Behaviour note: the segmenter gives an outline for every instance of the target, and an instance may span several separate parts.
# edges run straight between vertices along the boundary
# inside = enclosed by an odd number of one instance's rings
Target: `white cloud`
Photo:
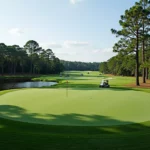
[[[101,51],[98,49],[96,49],[91,52],[95,53],[99,53]]]
[[[65,41],[62,43],[52,42],[40,43],[41,46],[45,49],[51,48],[52,49],[62,49],[60,48],[65,49],[68,48],[66,49],[73,48],[83,48],[90,45],[89,44],[88,42],[73,41],[71,41],[67,40],[69,41]]]
[[[9,30],[8,33],[12,35],[18,36],[22,36],[20,35],[24,33],[22,29],[18,28],[13,28]]]
[[[103,49],[97,49],[93,50],[93,53],[113,53],[113,49],[111,48],[105,48]]]
[[[88,46],[90,44],[88,42],[84,42],[72,41],[65,41],[64,43],[64,47],[69,48],[83,47]]]
[[[117,53],[114,53],[112,48],[106,48],[102,49],[96,49],[92,51],[93,55],[95,58],[96,59],[98,60],[98,58],[100,62],[105,61],[106,61],[112,57],[117,55]]]
[[[75,4],[83,1],[85,0],[70,0],[70,3],[73,4]]]
[[[64,46],[60,49],[53,50],[55,51],[53,52],[57,55],[56,56],[63,60],[76,61],[93,62],[101,62],[106,61],[112,57],[116,55],[117,54],[112,51],[112,48],[97,49],[93,49],[93,48],[88,46],[85,48],[86,47],[72,48],[65,48]]]
[[[41,43],[41,46],[45,49],[50,49],[48,48],[53,49],[54,47],[54,49],[58,48],[62,48],[62,45],[55,42],[51,42],[49,43]]]
[[[111,48],[106,48],[101,50],[103,51],[101,52],[106,53],[112,53],[113,51],[113,49]]]
[[[66,56],[74,56],[79,54],[76,52],[57,52],[54,54],[61,56],[65,55]]]

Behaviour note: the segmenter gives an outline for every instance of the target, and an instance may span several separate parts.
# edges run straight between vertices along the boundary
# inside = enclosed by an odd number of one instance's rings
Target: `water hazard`
[[[58,84],[55,82],[51,82],[37,81],[35,82],[31,81],[29,82],[19,82],[15,83],[17,82],[12,83],[8,83],[0,84],[0,90],[14,89],[23,88],[34,88],[47,87]]]

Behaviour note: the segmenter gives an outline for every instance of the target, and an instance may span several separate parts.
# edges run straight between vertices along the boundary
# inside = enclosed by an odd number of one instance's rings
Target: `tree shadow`
[[[150,123],[144,124],[146,125],[142,124],[135,123],[128,121],[123,121],[115,119],[112,118],[107,116],[93,115],[76,114],[76,113],[58,115],[60,114],[48,114],[30,113],[26,110],[22,108],[17,106],[7,105],[0,105],[0,116],[1,118],[5,118],[3,122],[0,122],[0,131],[2,126],[2,128],[3,128],[7,127],[5,119],[9,119],[11,120],[27,122],[27,123],[23,124],[28,126],[28,122],[29,123],[33,123],[32,125],[37,129],[42,127],[43,128],[42,133],[44,129],[46,132],[47,130],[53,133],[65,133],[63,132],[71,133],[69,132],[76,134],[81,132],[82,133],[87,134],[91,133],[102,134],[122,134],[138,132],[145,132],[149,131],[150,133]],[[61,132],[60,129],[64,129]],[[44,124],[46,125],[41,125]]]

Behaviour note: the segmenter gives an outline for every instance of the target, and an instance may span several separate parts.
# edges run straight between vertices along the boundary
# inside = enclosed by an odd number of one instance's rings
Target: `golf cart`
[[[103,79],[105,80],[102,80],[99,86],[100,87],[109,88],[110,87],[109,82],[110,81]]]

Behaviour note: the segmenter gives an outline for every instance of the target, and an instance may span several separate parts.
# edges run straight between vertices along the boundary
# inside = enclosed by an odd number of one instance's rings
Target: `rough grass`
[[[62,126],[46,125],[26,123],[4,119],[0,118],[0,148],[3,150],[28,150],[65,150],[67,149],[72,150],[97,150],[102,149],[107,150],[114,150],[118,149],[123,150],[128,150],[132,149],[141,150],[150,150],[150,145],[149,141],[150,137],[150,122],[139,123],[126,125],[110,126],[93,126],[89,127],[83,126],[79,127],[71,126]],[[55,79],[61,79],[62,83],[54,87],[57,88],[61,88],[58,90],[66,90],[66,80],[70,81],[69,82],[69,89],[77,93],[78,96],[79,91],[88,93],[89,91],[94,93],[92,96],[95,95],[95,91],[98,90],[97,92],[102,91],[98,87],[100,81],[103,77],[107,79],[107,76],[100,75],[96,72],[90,72],[89,76],[85,71],[83,77],[80,76],[80,72],[71,72],[72,75],[68,78],[61,77],[57,76],[52,76],[42,77],[40,78]],[[111,91],[113,92],[117,90],[117,92],[133,92],[138,97],[137,93],[140,94],[150,94],[145,92],[150,92],[150,89],[145,89],[127,88],[123,86],[128,83],[132,83],[136,80],[134,78],[122,77],[111,77],[115,79],[110,79]],[[0,107],[0,112],[3,112],[3,115],[11,115],[16,110],[15,106],[7,108],[6,106],[3,110]],[[14,118],[18,114],[24,115],[27,112],[22,112],[25,111],[19,108],[17,114],[14,114]],[[4,94],[0,98],[0,102],[2,97],[7,96],[6,91],[4,92],[0,92],[0,94]],[[140,109],[136,112],[143,113],[148,109]],[[105,118],[104,116],[100,119],[105,119],[111,121],[112,118]],[[141,105],[149,106],[147,99],[145,105],[144,103]],[[24,96],[25,95],[17,97],[18,101]],[[132,93],[129,98],[132,104]],[[18,91],[8,93],[10,95]],[[35,100],[31,103],[37,104]],[[136,118],[141,117],[138,114]],[[134,107],[133,103],[130,107]],[[72,116],[76,119],[76,115]],[[120,119],[116,121],[122,122]],[[107,94],[108,97],[112,95]],[[59,120],[61,116],[58,115]],[[143,97],[140,98],[144,101]],[[45,90],[44,88],[40,90]],[[27,89],[23,91],[28,91]],[[29,114],[32,112],[28,112]],[[34,116],[35,114],[31,114]],[[19,91],[20,92],[24,90]]]

